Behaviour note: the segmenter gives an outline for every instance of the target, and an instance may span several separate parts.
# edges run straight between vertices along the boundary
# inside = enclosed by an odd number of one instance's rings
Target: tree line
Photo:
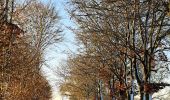
[[[0,69],[0,100],[49,100],[52,96],[52,92],[51,87],[46,79],[42,73],[42,66],[45,61],[44,56],[44,50],[50,45],[61,41],[61,33],[60,35],[61,30],[58,25],[60,19],[57,12],[56,12],[55,8],[51,3],[45,4],[38,0],[1,0],[0,3]]]
[[[152,95],[160,90],[165,88],[165,86],[170,86],[170,85],[162,80],[166,79],[169,75],[169,66],[170,58],[169,60],[170,40],[170,2],[167,0],[71,0],[67,3],[70,7],[68,11],[72,20],[77,24],[78,28],[73,30],[76,36],[76,38],[80,46],[78,50],[78,54],[71,54],[66,64],[62,66],[62,70],[58,73],[63,79],[60,86],[60,90],[63,95],[68,96],[70,100],[134,100],[134,96],[139,96],[140,100],[152,100]]]

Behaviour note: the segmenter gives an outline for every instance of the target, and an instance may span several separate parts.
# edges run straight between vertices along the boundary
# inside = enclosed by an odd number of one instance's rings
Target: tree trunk
[[[140,87],[140,100],[147,100],[145,98],[144,87],[142,84]]]
[[[109,83],[110,87],[110,100],[115,100],[114,93],[114,79],[110,79]]]
[[[134,94],[132,93],[130,93],[128,97],[128,100],[134,100]]]
[[[152,94],[146,93],[145,98],[146,96],[146,100],[152,100]]]
[[[99,90],[100,96],[100,100],[103,100],[102,87],[102,82],[103,81],[99,80]]]

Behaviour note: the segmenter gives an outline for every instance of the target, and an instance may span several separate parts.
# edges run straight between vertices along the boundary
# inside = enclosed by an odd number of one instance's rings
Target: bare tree
[[[1,75],[0,79],[1,87],[0,93],[1,95],[0,99],[11,100],[15,99],[20,100],[26,100],[24,99],[32,100],[36,99],[47,100],[51,98],[51,88],[48,82],[43,76],[41,72],[41,67],[44,61],[43,56],[44,49],[51,44],[55,42],[56,43],[60,41],[61,37],[59,34],[60,31],[57,25],[59,18],[55,12],[55,8],[50,5],[46,5],[40,2],[34,0],[30,0],[24,5],[22,4],[20,5],[13,1],[15,0],[3,0],[1,5],[2,15],[0,22],[1,22],[0,33],[0,38],[1,36],[0,43],[0,57]],[[35,15],[34,11],[38,12]]]
[[[134,93],[134,83],[136,79],[140,91],[141,99],[142,100],[146,97],[146,99],[150,99],[149,95],[156,92],[160,89],[169,84],[167,84],[154,80],[154,73],[160,74],[163,71],[168,72],[169,59],[166,52],[169,52],[169,16],[168,17],[169,9],[169,2],[165,0],[160,1],[156,0],[148,0],[144,1],[138,0],[99,0],[101,1],[93,0],[88,1],[82,0],[71,0],[70,4],[72,8],[71,10],[69,9],[70,14],[74,21],[78,24],[80,29],[75,33],[78,39],[84,46],[83,51],[87,53],[90,57],[94,57],[103,67],[98,66],[98,69],[103,70],[103,68],[107,72],[111,72],[111,78],[108,80],[114,80],[113,83],[116,83],[117,80],[119,88],[117,90],[119,91],[117,97],[120,99],[119,97],[127,98],[126,93],[131,94],[132,98]],[[158,65],[162,63],[165,65]],[[163,74],[167,76],[167,73]],[[100,77],[101,81],[103,79]]]

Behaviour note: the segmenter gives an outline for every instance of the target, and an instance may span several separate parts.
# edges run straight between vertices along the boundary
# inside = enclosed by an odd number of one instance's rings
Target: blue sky
[[[60,64],[64,62],[67,58],[67,53],[71,51],[76,52],[76,48],[78,48],[74,45],[72,45],[76,42],[75,39],[75,35],[68,29],[65,27],[74,27],[76,26],[70,19],[69,15],[65,9],[69,9],[65,7],[67,0],[41,0],[42,1],[45,3],[49,3],[47,2],[51,1],[56,8],[56,9],[58,13],[61,18],[61,19],[60,23],[63,30],[62,34],[64,34],[64,41],[58,44],[49,47],[45,52],[45,58],[47,61],[46,63],[50,66],[50,70],[49,68],[44,68],[44,73],[45,71],[46,75],[50,81],[52,86],[53,86],[53,100],[62,100],[62,99],[58,91],[58,88],[54,85],[56,84],[55,82],[59,79],[51,70],[51,69],[57,71],[57,70],[60,66]]]
[[[75,27],[75,25],[70,19],[69,15],[65,9],[67,7],[63,6],[66,5],[67,0],[41,0],[47,3],[49,1],[51,1],[53,3],[56,8],[57,12],[58,12],[60,17],[61,17],[60,23],[63,30],[62,34],[64,34],[64,41],[60,43],[55,45],[56,46],[51,46],[48,50],[50,50],[50,53],[49,51],[47,52],[50,57],[50,58],[54,58],[56,59],[54,60],[59,59],[57,60],[66,59],[67,55],[64,53],[70,52],[68,51],[72,51],[75,52],[76,50],[76,46],[72,44],[76,43],[75,42],[75,35],[66,27]],[[57,56],[55,55],[54,54],[54,53],[58,55]],[[50,56],[54,56],[55,57],[52,57]]]

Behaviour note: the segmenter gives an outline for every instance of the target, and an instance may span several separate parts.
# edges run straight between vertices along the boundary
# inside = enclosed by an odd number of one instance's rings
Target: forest
[[[58,89],[63,100],[170,100],[170,0],[65,0],[66,2],[63,9],[68,13],[70,19],[77,27],[67,27],[67,25],[62,25],[61,19],[65,17],[59,15],[60,9],[57,10],[55,5],[50,1],[60,2],[63,0],[48,0],[44,3],[45,0],[0,0],[0,100],[59,100],[57,99],[53,99],[53,92],[57,91],[52,87],[50,82],[43,71],[43,66],[46,66],[46,50],[51,46],[58,45],[64,41],[67,35],[64,35],[64,30],[70,30],[75,37],[76,44],[72,44],[72,47],[76,46],[76,52],[67,52],[67,59],[63,61],[55,68],[54,75],[60,79],[59,81],[55,81],[58,86]]]

